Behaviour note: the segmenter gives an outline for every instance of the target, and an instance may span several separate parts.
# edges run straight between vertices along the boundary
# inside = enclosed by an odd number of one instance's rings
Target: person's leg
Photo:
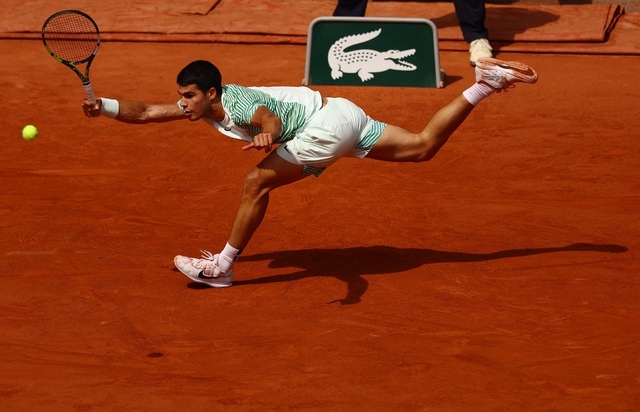
[[[283,159],[277,152],[273,151],[246,175],[240,203],[227,245],[220,254],[213,254],[205,250],[201,259],[178,255],[174,259],[175,266],[184,274],[195,282],[204,283],[214,287],[226,287],[231,286],[233,277],[233,264],[237,256],[246,246],[264,218],[269,200],[269,192],[276,188],[300,180],[307,176],[303,172],[303,166],[291,163]]]
[[[485,0],[454,0],[454,5],[459,24],[461,30],[465,41],[470,45],[469,49],[470,55],[470,63],[473,67],[479,58],[489,58],[493,56],[492,48],[489,42],[489,32],[485,25],[486,11]]]
[[[520,82],[533,84],[537,81],[537,73],[526,64],[518,62],[508,62],[491,58],[479,59],[475,69],[476,75],[476,83],[436,112],[421,132],[413,133],[397,126],[387,125],[380,137],[367,156],[373,159],[400,162],[420,162],[430,160],[447,141],[454,131],[462,124],[474,107],[484,99],[494,93],[513,87],[513,83]]]
[[[430,160],[446,142],[453,132],[462,124],[474,107],[466,98],[460,95],[435,113],[426,126],[420,133],[413,133],[397,126],[387,125],[378,141],[368,154],[368,158],[380,160],[400,162],[420,162]]]
[[[333,13],[333,16],[346,17],[361,17],[365,16],[366,9],[368,0],[338,0],[337,5]]]
[[[278,187],[298,181],[306,177],[302,172],[303,166],[291,163],[285,160],[274,150],[245,177],[241,200],[231,232],[228,243],[239,250],[244,249],[263,220],[268,205],[270,192]]]
[[[459,25],[465,41],[468,43],[478,39],[488,39],[489,35],[488,29],[485,26],[486,11],[485,0],[454,0],[454,5]]]

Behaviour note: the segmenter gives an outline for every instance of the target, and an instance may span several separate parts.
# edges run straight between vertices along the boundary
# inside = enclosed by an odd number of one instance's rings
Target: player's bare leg
[[[396,126],[388,125],[383,132],[375,146],[371,150],[367,157],[373,159],[400,162],[420,162],[430,160],[446,142],[455,130],[462,124],[474,107],[461,95],[435,113],[426,126],[420,133],[413,133]]]
[[[421,132],[413,133],[399,127],[390,125],[386,127],[378,141],[368,155],[369,158],[381,160],[401,162],[420,162],[430,160],[447,141],[452,134],[464,121],[475,106],[482,100],[492,94],[512,87],[515,82],[536,83],[538,76],[534,69],[523,63],[504,61],[492,58],[482,58],[477,60],[475,69],[476,77],[476,83],[451,102],[438,110]]]
[[[291,163],[285,160],[274,151],[264,159],[245,177],[242,195],[239,208],[232,229],[228,243],[241,250],[245,248],[256,230],[262,222],[268,205],[270,192],[278,187],[296,182],[306,177],[302,172],[302,166]]]
[[[201,259],[178,255],[174,259],[174,263],[179,270],[193,281],[207,284],[213,287],[226,287],[231,286],[233,277],[233,263],[238,255],[246,246],[264,218],[269,202],[269,193],[275,188],[295,182],[307,176],[302,173],[302,166],[293,164],[285,160],[273,151],[252,170],[247,175],[244,181],[243,192],[240,203],[227,245],[220,254],[213,254],[205,250]],[[226,259],[224,255],[228,250],[232,250],[233,257]]]

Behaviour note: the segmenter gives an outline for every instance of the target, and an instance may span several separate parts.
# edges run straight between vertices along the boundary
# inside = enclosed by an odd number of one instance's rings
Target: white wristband
[[[119,104],[118,100],[101,97],[102,104],[100,114],[110,118],[114,118],[118,115],[119,111]]]

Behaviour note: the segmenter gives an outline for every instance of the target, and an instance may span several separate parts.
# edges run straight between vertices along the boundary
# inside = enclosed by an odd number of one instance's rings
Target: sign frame
[[[433,22],[427,19],[415,18],[335,17],[320,17],[313,20],[309,26],[304,79],[303,85],[339,85],[429,87],[444,88],[444,73],[441,69],[440,64],[437,28]],[[378,68],[369,73],[354,69],[341,71],[335,62],[330,62],[328,56],[332,48],[340,42],[345,43],[347,38],[354,38],[352,44],[346,46],[344,54],[354,54],[359,51],[369,55],[396,52],[401,56],[396,60],[409,68],[396,65],[397,69],[387,69],[384,73]],[[427,35],[432,39],[418,38],[410,38],[409,42],[419,41],[420,48],[408,46],[410,49],[399,50],[395,47],[388,48],[386,44],[393,43],[394,39],[382,39],[384,30],[406,33],[422,25],[425,25]],[[327,27],[331,27],[332,23],[340,23],[336,35],[326,36]],[[412,59],[420,59],[421,67],[408,61]],[[324,65],[322,74],[318,74],[318,65]],[[345,27],[349,27],[350,32],[355,34],[345,35]],[[326,56],[326,62],[321,60],[318,56]],[[390,57],[388,66],[395,65]],[[314,35],[323,38],[315,40]],[[317,30],[324,28],[325,33]],[[420,69],[419,73],[411,73]],[[392,46],[398,46],[396,41]],[[411,70],[411,65],[417,69]],[[422,75],[426,70],[427,76]],[[381,51],[375,50],[377,46]],[[333,39],[333,44],[328,45]],[[413,50],[414,54],[408,54]]]

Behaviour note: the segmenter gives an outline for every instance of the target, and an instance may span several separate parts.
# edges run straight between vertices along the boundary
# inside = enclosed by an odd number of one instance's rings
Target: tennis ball
[[[36,138],[38,134],[38,131],[36,127],[32,125],[28,125],[24,127],[22,131],[22,135],[23,139],[28,140],[32,140]]]

